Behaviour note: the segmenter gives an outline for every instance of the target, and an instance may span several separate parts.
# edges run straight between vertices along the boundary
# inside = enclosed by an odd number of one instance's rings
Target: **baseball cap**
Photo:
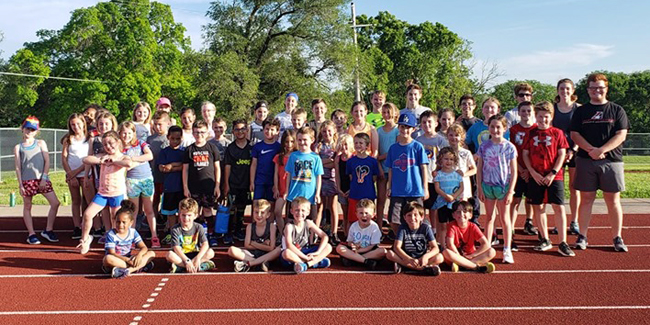
[[[166,105],[171,106],[171,102],[168,98],[164,97],[162,97],[156,102],[156,106]]]
[[[35,116],[28,116],[25,120],[22,125],[22,128],[30,128],[38,131],[40,122],[39,121]]]
[[[299,98],[297,94],[292,92],[290,93],[288,93],[285,97],[285,99],[289,97],[294,97],[297,102],[299,101]]]
[[[410,112],[405,112],[400,114],[398,122],[398,125],[403,125],[411,127],[416,127],[417,125],[417,120],[414,114]]]

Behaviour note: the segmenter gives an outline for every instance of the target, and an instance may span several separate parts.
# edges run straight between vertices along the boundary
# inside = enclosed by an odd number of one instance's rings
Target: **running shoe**
[[[236,260],[235,262],[234,260],[234,271],[238,273],[244,273],[249,271],[250,269],[250,265],[247,263],[243,261]]]
[[[218,245],[218,241],[214,234],[209,234],[208,237],[208,239],[210,247],[217,247]]]
[[[245,239],[245,233],[244,233],[240,231],[238,231],[233,234],[234,239],[235,239],[239,241],[244,241]]]
[[[90,235],[86,241],[80,240],[79,244],[75,247],[80,249],[80,252],[83,256],[83,254],[87,254],[90,249],[90,246],[94,237],[91,236]]]
[[[512,251],[510,250],[504,250],[503,253],[503,263],[509,264],[513,264],[514,262],[513,256],[512,255]]]
[[[214,262],[210,260],[207,261],[203,262],[202,262],[199,267],[199,270],[202,272],[208,271],[213,269],[217,267],[216,266]]]
[[[161,244],[159,238],[157,237],[152,237],[151,240],[151,247],[154,248],[161,248]]]
[[[79,227],[75,227],[73,230],[73,233],[71,239],[76,240],[81,239],[81,229]]]
[[[546,251],[552,248],[552,245],[549,239],[543,239],[538,245],[534,247],[534,250],[537,251]]]
[[[41,236],[51,242],[59,242],[59,240],[55,233],[53,231],[49,231],[45,230],[41,232]]]
[[[270,270],[269,263],[265,261],[266,262],[263,262],[260,266],[260,267],[263,272],[267,272],[267,274]]]
[[[99,244],[105,244],[106,240],[106,236],[105,234],[101,236],[98,241]],[[132,244],[132,250],[134,247],[133,245],[135,244]]]
[[[571,257],[575,256],[575,253],[574,253],[566,242],[563,242],[559,244],[558,248],[558,252],[563,256]]]
[[[172,264],[170,269],[170,273],[185,273],[186,271],[187,270],[183,267],[177,266],[176,264]]]
[[[352,266],[352,261],[347,258],[343,257],[341,257],[341,262],[343,266],[348,267]]]
[[[129,271],[127,268],[123,268],[115,267],[112,269],[111,276],[113,278],[121,279],[129,275],[130,272]]]
[[[551,234],[556,235],[558,234],[558,230],[557,227],[555,227],[548,232]]]
[[[511,249],[514,253],[515,252],[519,251],[518,245],[513,241],[511,239]]]
[[[439,266],[437,265],[433,265],[435,266],[428,266],[424,268],[424,273],[430,276],[439,276],[441,272]]]
[[[364,264],[368,270],[374,271],[376,269],[378,262],[377,260],[371,259],[365,259],[364,262]]]
[[[496,268],[494,264],[490,262],[486,263],[488,264],[477,266],[477,272],[482,273],[490,273],[494,272]]]
[[[387,235],[388,239],[392,242],[394,242],[396,238],[396,236],[392,229],[390,230],[389,231]]]
[[[331,266],[331,262],[329,258],[326,257],[311,267],[314,268],[327,268]]]
[[[615,251],[620,252],[627,252],[628,250],[627,246],[624,244],[623,239],[619,236],[618,236],[613,240],[614,244],[614,247]]]
[[[456,273],[459,272],[459,267],[456,263],[452,263],[451,266],[451,271],[452,273]]]
[[[31,235],[27,238],[27,242],[30,244],[34,245],[41,244],[40,240],[38,238],[34,233],[33,235]]]
[[[167,245],[171,244],[172,238],[171,234],[168,234],[162,239],[161,244],[166,245]]]
[[[402,268],[400,264],[398,263],[394,263],[394,269],[393,269],[395,274],[398,274],[402,272]]]
[[[533,225],[531,220],[527,219],[525,222],[523,231],[524,231],[525,234],[530,235],[537,235],[538,233],[538,232]]]
[[[306,263],[294,263],[294,271],[296,274],[300,274],[306,272],[308,267]]]
[[[569,232],[574,235],[579,235],[580,231],[579,228],[579,224],[576,222],[571,220],[569,228]]]
[[[233,243],[233,237],[231,235],[227,234],[223,237],[223,241],[224,245],[232,245]]]
[[[579,234],[575,245],[575,248],[581,250],[586,250],[588,245],[587,237],[583,236],[584,235]]]
[[[499,241],[497,234],[494,234],[493,236],[491,245],[494,246],[499,245],[500,242]]]
[[[155,266],[153,261],[151,261],[145,265],[139,272],[143,272],[146,273],[152,271],[154,267]]]
[[[91,235],[95,238],[99,238],[103,236],[105,232],[106,231],[102,228],[94,230],[91,230]]]

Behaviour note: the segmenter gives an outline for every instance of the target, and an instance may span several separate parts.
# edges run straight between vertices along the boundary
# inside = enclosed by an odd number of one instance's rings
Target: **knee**
[[[178,255],[172,251],[168,251],[167,255],[166,256],[166,260],[169,262],[173,263],[179,259]]]
[[[336,252],[340,255],[345,254],[347,251],[347,247],[343,244],[339,244],[336,249]]]
[[[488,255],[490,260],[492,259],[496,256],[496,252],[494,248],[491,247],[488,251]]]
[[[228,249],[228,255],[232,257],[239,251],[239,248],[238,248],[234,246],[230,246]]]
[[[326,244],[326,245],[323,251],[326,255],[330,254],[332,251],[332,246],[330,244]]]

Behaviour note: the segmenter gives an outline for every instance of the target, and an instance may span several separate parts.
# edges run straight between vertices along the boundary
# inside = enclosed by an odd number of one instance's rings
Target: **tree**
[[[493,87],[492,91],[488,95],[497,98],[501,103],[501,112],[502,114],[511,109],[516,107],[517,103],[514,97],[514,88],[517,83],[527,83],[531,85],[533,89],[533,97],[532,99],[533,103],[544,101],[548,101],[553,102],[557,92],[554,85],[547,84],[534,80],[510,80]],[[481,105],[482,100],[477,101],[477,106]]]
[[[14,126],[19,125],[24,118],[29,114],[35,114],[35,112],[27,110],[33,106],[38,98],[37,87],[44,82],[45,77],[40,77],[34,78],[26,76],[10,75],[0,79],[0,95],[3,99],[0,105],[0,125],[9,125]],[[31,51],[26,49],[21,49],[14,54],[2,70],[9,73],[34,75],[39,76],[48,76],[51,70],[44,63],[45,57],[36,55]],[[43,125],[49,125],[44,122]]]

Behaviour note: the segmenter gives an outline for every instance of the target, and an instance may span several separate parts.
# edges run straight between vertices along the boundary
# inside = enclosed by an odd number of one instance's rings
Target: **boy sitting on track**
[[[260,199],[253,202],[253,222],[246,227],[246,231],[244,243],[244,249],[239,248],[231,245],[227,254],[234,259],[234,270],[237,272],[246,272],[253,266],[260,265],[263,272],[268,272],[268,263],[278,258],[280,254],[280,248],[276,246],[276,225],[269,218],[272,206],[270,202],[264,199]]]
[[[375,213],[375,205],[373,201],[368,199],[360,199],[356,205],[356,215],[358,220],[352,224],[348,232],[347,241],[339,244],[336,249],[337,253],[341,256],[341,260],[344,266],[350,266],[353,262],[363,263],[369,270],[374,270],[379,262],[386,256],[386,249],[379,247],[382,233],[379,227],[373,220]]]
[[[446,248],[442,253],[446,263],[451,264],[451,268],[452,272],[458,272],[459,266],[468,270],[473,270],[482,273],[492,273],[495,269],[494,263],[488,262],[495,257],[496,253],[481,231],[476,224],[469,222],[473,214],[473,205],[466,201],[458,201],[453,204],[452,208],[455,221],[451,222],[448,226],[446,237],[447,244]],[[474,243],[479,242],[480,246],[477,250]]]
[[[210,248],[204,227],[200,224],[193,221],[198,217],[199,207],[197,201],[191,198],[184,198],[179,204],[179,224],[175,225],[171,230],[172,240],[171,246],[172,250],[168,252],[166,259],[171,263],[171,273],[180,273],[184,272],[195,273],[199,271],[207,271],[215,268],[215,264],[211,260],[214,256],[214,251]]]
[[[386,256],[390,261],[394,262],[394,269],[395,273],[400,273],[403,266],[416,271],[422,271],[426,274],[436,276],[440,274],[440,269],[438,265],[443,262],[443,258],[436,243],[432,229],[428,224],[422,222],[424,218],[424,209],[422,205],[416,202],[408,202],[404,207],[405,216],[404,214],[405,224],[401,225],[398,231],[397,237],[393,246],[393,250],[387,252]]]

